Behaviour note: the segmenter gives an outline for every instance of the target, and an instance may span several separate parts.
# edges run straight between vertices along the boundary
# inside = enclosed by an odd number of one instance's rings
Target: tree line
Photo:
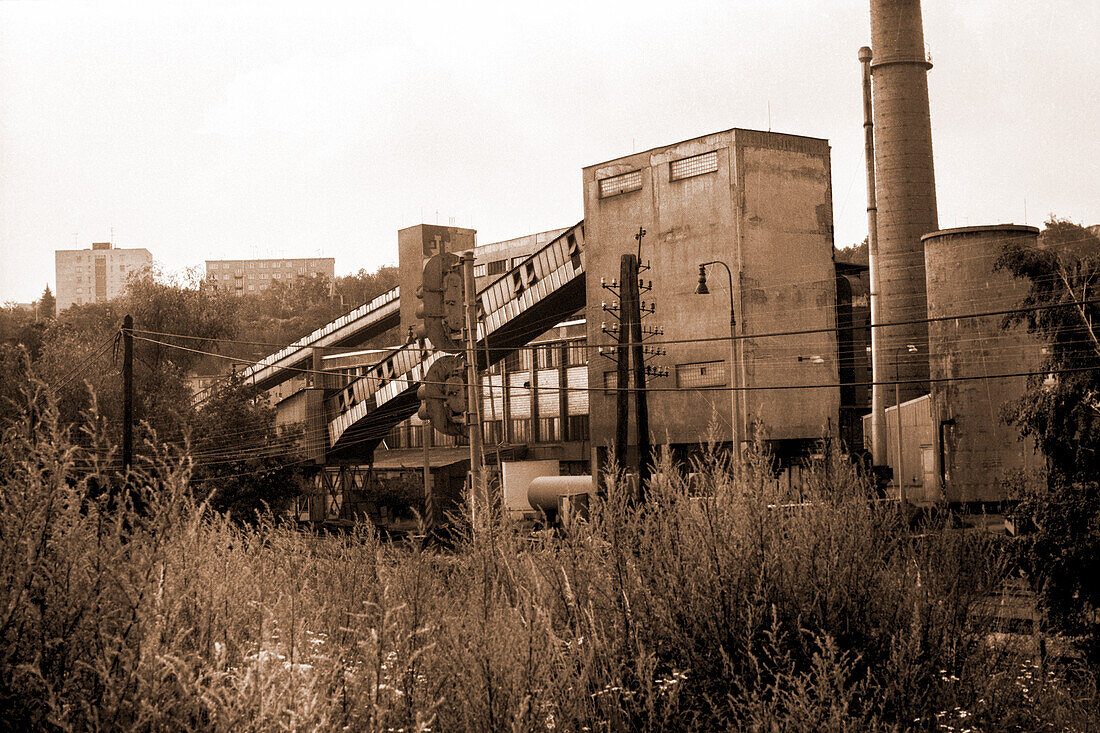
[[[294,451],[293,431],[277,429],[274,408],[262,397],[228,380],[202,406],[194,407],[188,378],[195,375],[231,375],[232,364],[259,359],[397,285],[397,269],[388,267],[372,272],[363,271],[331,280],[324,276],[274,284],[266,290],[240,296],[216,289],[195,271],[174,277],[152,268],[132,275],[125,296],[106,301],[72,306],[52,317],[43,307],[53,296],[47,289],[34,312],[10,306],[0,309],[0,428],[34,414],[34,405],[45,400],[56,402],[60,419],[75,441],[101,428],[114,446],[120,443],[122,402],[118,335],[125,314],[134,318],[134,395],[135,453],[140,457],[144,443],[190,452],[193,463],[192,485],[215,509],[231,511],[246,520],[265,504],[275,509],[283,509],[299,490],[305,472]],[[118,452],[103,456],[104,460],[119,462]],[[388,333],[378,340],[397,338]]]

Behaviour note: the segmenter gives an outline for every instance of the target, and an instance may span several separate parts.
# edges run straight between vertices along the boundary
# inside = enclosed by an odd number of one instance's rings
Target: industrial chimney
[[[871,0],[872,76],[877,222],[876,290],[878,322],[889,323],[927,318],[924,250],[920,236],[938,229],[927,76],[931,64],[926,57],[919,0]],[[881,328],[874,349],[875,373],[889,379],[918,380],[900,385],[900,401],[906,401],[927,392],[929,373],[927,323]],[[887,390],[892,404],[893,390]]]

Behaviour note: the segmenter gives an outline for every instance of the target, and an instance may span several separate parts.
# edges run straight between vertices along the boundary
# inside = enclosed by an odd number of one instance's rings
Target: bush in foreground
[[[187,458],[151,460],[132,478],[148,508],[139,515],[120,499],[94,451],[74,447],[48,407],[8,430],[0,452],[0,698],[6,723],[21,728],[160,730],[560,730],[777,729],[1036,728],[1095,726],[1095,691],[1059,669],[1036,669],[1022,646],[990,635],[988,598],[1008,569],[993,538],[928,526],[916,536],[900,532],[894,507],[869,500],[870,490],[838,461],[812,479],[799,505],[787,507],[759,461],[734,483],[716,460],[700,467],[693,494],[671,465],[662,467],[646,509],[629,507],[616,486],[571,535],[533,540],[501,522],[467,535],[453,554],[434,554],[381,543],[369,528],[344,536],[313,536],[269,520],[251,528],[235,524],[191,499]]]

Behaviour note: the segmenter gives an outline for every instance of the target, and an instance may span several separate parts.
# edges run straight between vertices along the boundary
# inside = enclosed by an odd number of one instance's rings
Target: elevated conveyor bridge
[[[297,370],[311,368],[314,348],[357,346],[397,326],[400,320],[399,303],[399,287],[388,291],[250,366],[236,375],[244,386],[253,386],[260,390],[267,390],[300,374]],[[208,398],[214,388],[210,387],[198,393],[195,398],[195,403],[200,404]]]
[[[568,229],[479,292],[478,359],[482,368],[503,359],[509,351],[521,347],[585,305],[584,230],[583,221]],[[362,460],[368,457],[386,434],[395,426],[415,413],[418,406],[416,391],[425,372],[442,354],[422,340],[396,349],[343,389],[325,400],[325,413],[328,426],[329,456],[338,460]]]

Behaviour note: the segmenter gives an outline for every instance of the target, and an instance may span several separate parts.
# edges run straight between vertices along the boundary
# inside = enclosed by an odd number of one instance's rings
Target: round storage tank
[[[1010,499],[1007,478],[1022,471],[1031,472],[1043,466],[1031,440],[1021,441],[1018,429],[1004,420],[1003,407],[1022,396],[1026,388],[1027,376],[1009,377],[997,376],[1037,371],[1041,360],[1041,344],[1020,325],[1004,330],[1001,315],[966,317],[979,313],[1008,310],[1020,306],[1029,288],[1027,283],[994,266],[1006,244],[1012,242],[1036,247],[1039,230],[1029,226],[999,225],[943,229],[923,236],[929,317],[936,320],[929,322],[929,350],[934,444],[923,454],[926,483],[939,483],[943,500],[949,503],[1001,502]]]

